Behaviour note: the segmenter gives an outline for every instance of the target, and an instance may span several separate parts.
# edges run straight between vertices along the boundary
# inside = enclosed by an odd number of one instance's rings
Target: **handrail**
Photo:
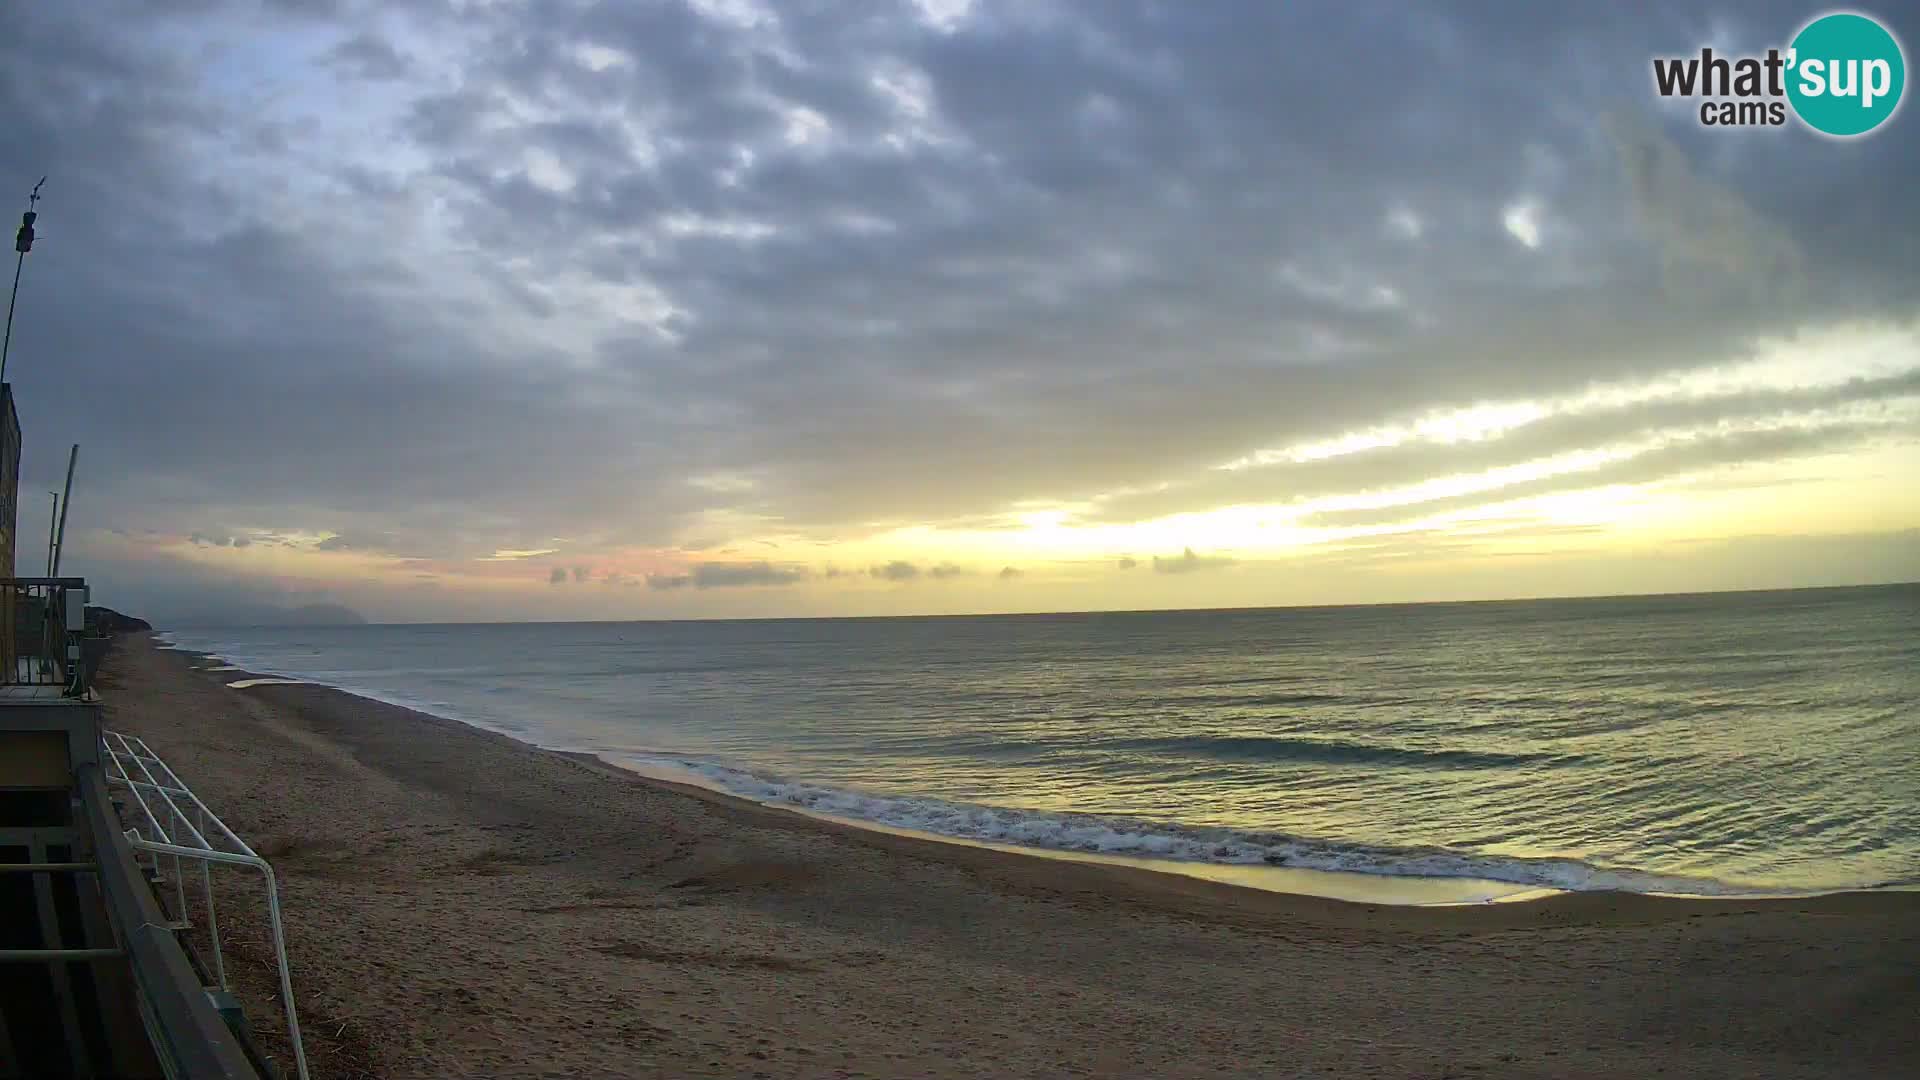
[[[257,1080],[258,1074],[250,1065],[238,1041],[215,1010],[144,881],[137,874],[133,849],[122,833],[99,764],[85,763],[75,772],[83,810],[99,851],[98,878],[114,927],[130,963],[140,1012],[155,1052],[168,1076],[210,1080]]]
[[[33,962],[93,960],[115,958],[124,955],[123,950],[116,948],[45,948],[39,949],[0,949],[0,962]]]
[[[229,990],[208,865],[218,864],[250,867],[262,872],[283,1002],[299,1080],[309,1080],[295,1003],[277,883],[272,867],[212,811],[141,738],[102,729],[100,745],[111,768],[107,780],[131,793],[151,836],[142,836],[138,829],[127,830],[124,839],[130,848],[172,858],[178,915],[185,921],[187,914],[185,886],[179,860],[185,858],[198,861],[216,979],[222,990]],[[200,825],[196,826],[176,798],[176,795],[192,809]],[[137,779],[127,768],[130,760],[145,780]],[[208,840],[209,832],[219,838],[226,851]],[[166,811],[166,825],[155,811],[156,803]],[[157,766],[167,784],[153,770]],[[147,793],[158,797],[150,804]]]

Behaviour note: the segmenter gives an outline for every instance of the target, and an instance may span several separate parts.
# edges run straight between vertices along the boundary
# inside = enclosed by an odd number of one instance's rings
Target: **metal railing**
[[[85,635],[85,605],[89,594],[84,578],[0,578],[0,686],[58,686],[63,697],[86,697],[90,673],[83,659],[82,639]]]
[[[135,827],[126,831],[126,839],[136,851],[147,853],[157,871],[163,858],[170,861],[171,872],[164,876],[174,886],[176,930],[191,927],[182,859],[197,862],[201,897],[211,946],[213,973],[220,990],[229,992],[210,872],[211,864],[251,867],[263,874],[268,913],[288,1031],[300,1080],[309,1080],[295,1004],[276,879],[272,867],[200,800],[141,738],[103,730],[101,739],[109,784],[129,791],[137,811]]]
[[[137,870],[135,852],[120,827],[100,766],[89,762],[78,771],[79,793],[89,830],[95,838],[99,858],[96,871],[116,939],[131,972],[137,1015],[163,1075],[201,1080],[258,1080],[259,1074],[249,1063],[242,1045],[217,1012],[150,889]]]

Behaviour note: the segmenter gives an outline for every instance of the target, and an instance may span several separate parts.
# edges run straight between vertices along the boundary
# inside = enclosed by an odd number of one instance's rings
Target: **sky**
[[[432,0],[131,3],[13,5],[0,38],[0,205],[48,175],[7,363],[23,422],[19,574],[44,568],[46,513],[73,442],[81,447],[62,573],[87,575],[97,600],[159,621],[253,617],[289,604],[343,603],[378,621],[798,616],[1362,603],[1851,584],[1920,579],[1920,119],[1908,107],[1874,135],[1834,141],[1800,127],[1716,131],[1652,92],[1651,57],[1780,46],[1820,8],[1774,3],[1603,5],[953,0]],[[1912,8],[1875,11],[1905,42],[1920,42]]]

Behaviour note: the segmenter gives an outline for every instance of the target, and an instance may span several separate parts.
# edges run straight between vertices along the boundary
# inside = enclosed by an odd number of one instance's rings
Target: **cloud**
[[[403,543],[394,535],[381,531],[354,530],[343,532],[334,532],[311,546],[316,550],[327,552],[353,551],[395,554]]]
[[[1513,237],[1530,250],[1539,248],[1542,242],[1542,227],[1539,218],[1539,208],[1532,203],[1520,202],[1509,207],[1502,213],[1502,224]]]
[[[1920,143],[1897,135],[1833,145],[1712,133],[1622,90],[1653,54],[1691,48],[1717,7],[1682,3],[1643,19],[1460,6],[1387,20],[1315,5],[1069,4],[1032,18],[1016,5],[981,3],[940,30],[907,6],[798,5],[750,25],[690,4],[271,6],[204,0],[133,31],[111,5],[21,5],[0,42],[1,176],[54,175],[41,208],[49,244],[28,260],[9,374],[23,403],[54,401],[71,384],[101,388],[55,441],[29,430],[21,484],[57,487],[69,434],[95,464],[85,506],[111,507],[115,526],[179,537],[214,522],[246,522],[255,536],[381,535],[362,549],[467,561],[739,545],[779,529],[825,545],[1027,505],[1093,505],[1104,522],[1413,482],[1452,468],[1498,467],[1526,447],[1415,447],[1351,462],[1214,477],[1214,466],[1268,448],[1329,440],[1437,410],[1578,396],[1585,388],[1706,372],[1808,328],[1912,325],[1920,279],[1909,249]],[[1664,419],[1648,404],[1560,426],[1564,440],[1626,438]],[[1346,76],[1357,54],[1379,75],[1347,92],[1337,116],[1295,107]],[[1787,33],[1804,11],[1741,11],[1755,31]],[[1276,68],[1272,41],[1317,43]],[[1517,206],[1537,243],[1518,243],[1506,220]],[[1911,15],[1886,16],[1919,41]]]
[[[1792,426],[1760,431],[1698,434],[1612,460],[1581,462],[1561,472],[1456,494],[1413,499],[1396,505],[1317,512],[1303,521],[1307,524],[1339,527],[1396,523],[1548,494],[1622,484],[1646,483],[1729,465],[1751,464],[1851,446],[1888,430],[1888,424],[1865,425],[1833,424],[1806,427]]]
[[[390,81],[403,79],[411,71],[411,64],[389,42],[370,32],[362,32],[336,46],[326,54],[326,60],[348,74],[360,79]]]
[[[908,560],[893,560],[884,564],[872,566],[868,571],[869,575],[881,580],[899,583],[911,582],[924,575],[934,580],[948,581],[967,576],[973,572],[967,568],[951,562],[940,562],[924,568]]]
[[[1607,126],[1626,173],[1633,208],[1647,234],[1660,246],[1669,284],[1682,289],[1734,285],[1763,300],[1796,299],[1800,291],[1803,256],[1792,234],[1757,211],[1731,187],[1698,174],[1686,154],[1673,140],[1643,123],[1615,116]]]
[[[1235,560],[1226,557],[1214,556],[1198,556],[1192,548],[1188,546],[1179,557],[1164,558],[1159,556],[1153,556],[1153,568],[1156,573],[1179,574],[1226,567],[1233,564]]]
[[[196,531],[189,534],[187,542],[200,547],[220,547],[243,548],[251,546],[255,541],[252,537],[236,533],[230,534],[223,531],[208,532]],[[324,543],[318,546],[327,549]],[[120,535],[129,535],[122,531]]]
[[[762,561],[734,564],[706,563],[694,568],[695,583],[699,588],[756,585],[789,585],[801,581],[806,575],[800,568],[776,566]]]
[[[691,586],[698,589],[793,585],[805,579],[807,573],[799,567],[777,566],[764,561],[738,563],[701,563],[685,573],[672,575],[648,574],[646,580],[651,588],[662,590],[676,589]]]
[[[873,577],[888,581],[899,582],[907,582],[916,579],[921,573],[920,568],[911,562],[900,560],[895,560],[882,565],[872,567],[869,572]]]
[[[497,549],[493,551],[491,555],[480,557],[478,561],[514,561],[556,553],[558,549],[550,548],[536,548],[523,550],[511,550]]]
[[[1732,380],[1708,394],[1684,384],[1593,388],[1616,393],[1574,406],[1520,401],[1481,403],[1481,408],[1496,415],[1511,414],[1514,426],[1479,437],[1443,442],[1413,435],[1430,416],[1387,417],[1383,426],[1405,440],[1310,460],[1275,462],[1228,470],[1215,468],[1153,490],[1128,493],[1100,500],[1085,517],[1092,521],[1134,521],[1222,506],[1287,503],[1335,494],[1379,490],[1455,474],[1500,468],[1587,449],[1656,438],[1683,438],[1696,431],[1719,435],[1776,426],[1786,419],[1805,424],[1883,424],[1885,408],[1920,397],[1920,367],[1903,373],[1804,386],[1768,387],[1754,379]],[[1904,348],[1900,335],[1885,336],[1888,349]]]
[[[82,537],[73,537],[77,558],[92,591],[92,601],[149,619],[157,626],[210,625],[244,626],[283,623],[289,610],[312,605],[346,602],[335,590],[324,588],[287,588],[273,583],[244,580],[228,572],[183,560],[149,554],[136,564],[109,556]]]

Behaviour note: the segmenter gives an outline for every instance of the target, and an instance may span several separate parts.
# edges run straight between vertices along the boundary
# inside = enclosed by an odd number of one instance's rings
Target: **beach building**
[[[278,911],[269,870],[139,739],[125,739],[101,728],[101,701],[90,680],[103,640],[88,631],[84,578],[14,577],[20,433],[11,387],[0,390],[0,587],[0,1080],[106,1076],[135,1077],[257,1078],[276,1074],[254,1049],[226,982],[208,867],[224,863],[265,871],[277,930]],[[207,950],[190,943],[196,923]]]

